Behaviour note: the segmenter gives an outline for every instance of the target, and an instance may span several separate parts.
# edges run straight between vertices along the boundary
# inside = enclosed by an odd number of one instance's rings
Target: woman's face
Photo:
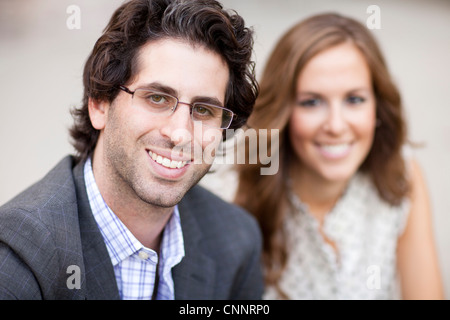
[[[300,73],[297,80],[295,105],[291,117],[289,125],[289,134],[293,149],[300,162],[300,171],[303,175],[307,174],[313,177],[335,182],[346,182],[358,169],[370,151],[373,140],[376,122],[376,103],[373,91],[370,70],[362,53],[352,43],[344,43],[325,50],[316,55],[308,62]]]

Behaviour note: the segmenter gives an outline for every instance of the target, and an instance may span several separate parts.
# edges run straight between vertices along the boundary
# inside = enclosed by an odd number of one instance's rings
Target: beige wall
[[[0,91],[1,95],[0,118],[0,205],[41,177],[65,155],[72,152],[67,131],[72,122],[68,111],[71,106],[79,105],[82,92],[81,79],[83,63],[111,14],[122,1],[112,0],[0,0]],[[381,10],[381,29],[373,31],[382,46],[393,75],[403,94],[412,141],[425,142],[425,147],[414,152],[422,165],[428,182],[433,209],[436,238],[448,297],[450,297],[450,232],[450,174],[450,0],[417,1],[393,0],[389,1],[339,0],[314,1],[298,0],[222,0],[225,7],[235,9],[246,18],[247,24],[254,26],[256,34],[255,56],[259,74],[269,53],[280,35],[289,27],[301,19],[312,14],[325,11],[336,11],[353,17],[365,23],[369,16],[366,12],[368,5],[377,4]],[[77,5],[81,11],[81,29],[69,30],[66,23],[70,15],[65,11],[69,5]]]

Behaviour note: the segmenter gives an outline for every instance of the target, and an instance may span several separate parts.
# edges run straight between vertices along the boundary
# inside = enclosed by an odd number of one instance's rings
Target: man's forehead
[[[139,50],[138,62],[135,69],[135,75],[131,82],[140,86],[151,85],[164,89],[168,93],[174,95],[182,95],[188,93],[194,96],[200,95],[213,96],[223,102],[229,79],[229,70],[228,66],[220,56],[214,52],[202,46],[193,46],[189,43],[184,41],[171,39],[164,39],[162,40],[149,42]]]

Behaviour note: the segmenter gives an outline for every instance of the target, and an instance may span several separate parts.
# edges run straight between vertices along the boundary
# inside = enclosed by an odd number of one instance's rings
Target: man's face
[[[161,207],[171,207],[178,203],[187,191],[201,179],[211,166],[211,161],[205,161],[199,158],[194,159],[194,150],[197,156],[205,150],[215,149],[219,144],[222,130],[205,127],[191,120],[189,105],[180,103],[173,114],[166,116],[153,113],[138,103],[136,98],[122,90],[112,104],[102,103],[91,111],[91,120],[94,126],[101,131],[94,155],[94,172],[100,188],[126,201],[137,201]],[[151,89],[177,97],[180,102],[190,103],[199,102],[214,102],[224,107],[225,94],[229,76],[229,68],[220,56],[200,46],[193,46],[187,43],[170,39],[165,39],[149,43],[140,50],[138,60],[139,72],[132,82],[125,85],[132,91],[139,89]]]

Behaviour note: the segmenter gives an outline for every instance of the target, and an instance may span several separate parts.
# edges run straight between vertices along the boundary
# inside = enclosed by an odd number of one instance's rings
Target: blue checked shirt
[[[153,250],[143,246],[112,211],[104,201],[100,193],[93,174],[90,157],[86,162],[84,169],[86,187],[92,212],[102,234],[113,265],[120,296],[123,300],[151,299],[154,289],[157,264],[159,258],[159,281],[156,299],[161,300],[174,300],[174,286],[171,269],[180,262],[185,254],[183,237],[178,209],[175,205],[174,212],[164,228],[161,244],[160,256]]]

